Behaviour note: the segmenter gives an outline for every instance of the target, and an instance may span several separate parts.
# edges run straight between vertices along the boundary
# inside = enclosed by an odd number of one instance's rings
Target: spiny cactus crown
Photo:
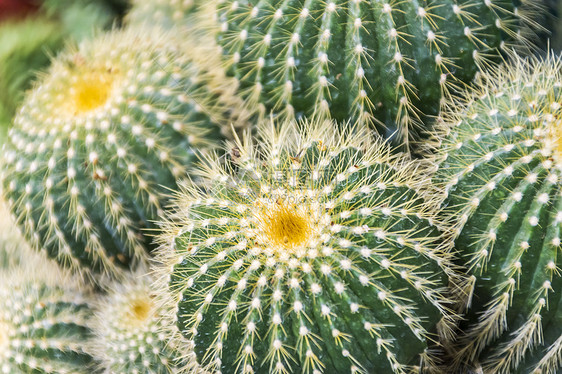
[[[92,370],[93,360],[85,348],[91,332],[88,327],[89,307],[86,303],[84,293],[80,291],[80,285],[76,279],[60,274],[57,268],[48,264],[46,259],[33,259],[28,256],[26,264],[16,268],[0,270],[0,372],[4,374],[29,373],[85,374]]]
[[[97,358],[103,361],[103,365],[107,372],[116,373],[144,373],[165,374],[175,372],[176,360],[180,358],[178,352],[168,340],[162,331],[163,324],[156,300],[151,290],[150,285],[152,281],[151,277],[144,272],[138,271],[128,281],[110,284],[108,295],[99,302],[96,307],[96,316],[93,329],[95,337],[92,341],[92,350]]]
[[[229,80],[214,72],[212,62],[204,68],[183,53],[181,48],[191,49],[194,54],[200,53],[212,60],[211,49],[197,47],[188,40],[178,40],[170,33],[132,28],[124,31],[116,31],[80,45],[79,49],[68,51],[55,59],[49,72],[28,96],[15,121],[10,140],[3,153],[3,175],[4,193],[26,234],[36,248],[45,248],[51,257],[68,267],[117,274],[120,269],[143,257],[148,244],[146,237],[139,233],[161,214],[167,188],[176,186],[176,178],[184,175],[190,168],[195,148],[203,150],[214,147],[228,125],[239,125],[240,103],[228,93],[236,88]]]
[[[398,130],[396,137],[399,144],[418,138],[420,121],[427,119],[422,114],[437,115],[441,97],[458,80],[466,82],[472,79],[478,63],[497,54],[496,48],[528,43],[528,28],[537,12],[538,1],[463,0],[414,1],[410,0],[365,0],[343,1],[299,0],[293,1],[217,0],[209,2],[208,8],[202,12],[205,19],[217,21],[213,28],[224,51],[226,63],[233,75],[240,80],[244,95],[250,101],[259,102],[288,119],[314,113],[339,120],[346,120],[351,116],[355,121],[376,123],[381,133],[389,135]]]
[[[226,373],[263,373],[406,372],[411,365],[419,365],[420,355],[430,357],[424,350],[446,308],[445,287],[448,255],[440,252],[435,244],[440,233],[432,226],[433,208],[416,191],[424,179],[416,177],[424,170],[418,164],[390,155],[389,149],[363,132],[338,131],[332,121],[300,124],[305,129],[297,130],[294,123],[286,122],[279,129],[261,125],[261,143],[254,144],[249,136],[231,146],[234,165],[224,167],[211,159],[203,174],[210,185],[209,193],[202,193],[190,184],[185,185],[176,200],[176,208],[162,234],[161,277],[169,291],[167,307],[185,337],[194,341],[198,362],[208,370]]]
[[[468,263],[475,284],[471,320],[461,355],[475,360],[483,349],[487,352],[479,358],[487,373],[512,373],[533,366],[523,360],[539,347],[553,342],[556,353],[541,366],[559,364],[561,359],[560,342],[562,331],[560,322],[561,298],[558,291],[562,287],[560,246],[562,233],[562,138],[561,127],[562,79],[560,59],[549,57],[545,61],[517,58],[508,66],[484,73],[475,90],[466,93],[466,102],[452,103],[438,138],[440,145],[437,152],[441,162],[437,177],[448,193],[444,203],[445,213],[454,223],[455,246]],[[554,373],[557,369],[540,372]]]

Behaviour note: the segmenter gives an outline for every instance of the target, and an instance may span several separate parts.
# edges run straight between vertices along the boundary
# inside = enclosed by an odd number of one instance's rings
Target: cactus
[[[176,178],[189,171],[197,149],[203,151],[216,145],[228,125],[240,125],[241,103],[229,94],[236,88],[231,81],[214,72],[212,62],[204,68],[183,53],[172,34],[151,30],[128,29],[111,33],[81,44],[77,50],[67,51],[54,60],[49,72],[29,95],[15,120],[2,160],[4,193],[25,235],[36,249],[44,248],[50,256],[66,267],[83,271],[85,275],[99,273],[116,275],[145,256],[145,250],[152,248],[149,237],[141,234],[141,230],[151,227],[167,199],[168,189],[176,186]],[[181,46],[212,61],[210,50],[182,40]]]
[[[464,101],[451,102],[436,137],[439,145],[436,151],[440,164],[436,179],[448,191],[443,203],[444,213],[454,224],[455,245],[467,265],[473,286],[470,306],[457,358],[484,368],[484,373],[531,373],[533,356],[552,345],[551,358],[545,357],[546,362],[561,364],[562,311],[561,303],[562,286],[560,244],[562,225],[562,154],[561,107],[562,65],[560,59],[550,56],[543,60],[516,58],[509,66],[483,74],[474,91],[466,91]],[[541,373],[555,373],[555,368]]]
[[[92,341],[92,351],[95,357],[101,360],[106,373],[145,373],[164,374],[176,372],[176,361],[180,359],[178,352],[167,340],[162,330],[164,325],[162,321],[157,302],[150,288],[151,276],[140,270],[124,282],[115,282],[108,286],[109,291],[107,296],[97,302],[96,315],[93,326],[95,337]]]
[[[26,264],[14,269],[0,269],[0,372],[8,374],[27,373],[87,374],[93,370],[93,360],[85,348],[90,335],[88,324],[90,309],[85,298],[88,293],[80,290],[81,286],[76,279],[61,273],[57,268],[38,258],[37,259],[27,256]]]
[[[389,149],[363,130],[353,134],[350,126],[340,130],[330,121],[295,124],[287,122],[278,129],[273,125],[259,125],[261,141],[255,145],[249,136],[233,144],[230,153],[234,163],[224,166],[210,156],[202,173],[208,182],[210,192],[204,193],[187,182],[177,196],[175,212],[171,212],[160,236],[160,275],[167,313],[175,319],[184,338],[193,341],[198,363],[208,371],[227,373],[341,373],[406,373],[420,365],[435,366],[427,345],[436,338],[436,324],[446,333],[451,319],[447,312],[448,297],[442,292],[446,285],[450,257],[438,248],[439,233],[432,224],[435,213],[431,200],[425,200],[417,191],[424,183],[422,164],[391,156]]]
[[[78,40],[91,36],[94,30],[111,25],[113,17],[107,6],[93,0],[45,0],[39,3],[34,1],[16,0],[15,4],[8,4],[7,13],[11,7],[27,9],[31,7],[36,11],[34,15],[22,20],[17,19],[0,23],[0,92],[4,93],[0,97],[0,144],[2,144],[10,124],[18,106],[23,98],[25,90],[29,89],[38,71],[45,69],[49,64],[50,60],[49,56],[57,53],[63,46],[63,40],[67,39]],[[0,14],[3,10],[0,3]]]
[[[241,81],[241,92],[248,101],[260,103],[284,118],[309,116],[315,111],[321,118],[328,117],[342,121],[350,119],[374,124],[380,133],[393,138],[400,145],[419,138],[425,125],[429,126],[427,115],[437,114],[442,96],[448,93],[450,87],[472,79],[480,62],[499,57],[496,48],[528,44],[535,25],[532,20],[541,8],[536,1],[447,0],[429,1],[398,0],[378,1],[374,0],[340,1],[300,0],[296,1],[214,0],[201,13],[202,19],[215,21],[209,27],[224,50],[224,60],[231,73]]]

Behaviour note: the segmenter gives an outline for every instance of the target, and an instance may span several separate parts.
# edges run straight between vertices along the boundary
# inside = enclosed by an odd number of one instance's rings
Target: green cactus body
[[[4,193],[26,236],[35,248],[43,248],[62,265],[75,269],[113,274],[144,256],[150,240],[141,233],[161,212],[168,189],[176,186],[176,178],[185,174],[190,168],[196,149],[203,151],[212,147],[222,138],[227,126],[240,124],[237,115],[240,103],[228,94],[235,86],[231,81],[213,72],[211,62],[204,68],[182,53],[172,35],[154,30],[129,29],[108,34],[95,40],[82,43],[78,50],[68,51],[55,59],[49,73],[29,95],[20,111],[3,154],[3,179]],[[211,50],[197,47],[182,39],[183,46],[212,60]]]
[[[304,130],[297,130],[294,123],[284,123],[278,130],[263,125],[260,144],[256,147],[248,137],[232,146],[233,170],[211,160],[205,174],[212,186],[207,196],[187,184],[177,197],[177,207],[162,235],[162,278],[168,281],[168,306],[184,337],[194,341],[198,363],[209,371],[227,373],[404,373],[422,362],[430,366],[426,349],[445,310],[446,299],[442,292],[446,285],[448,256],[435,248],[439,233],[432,225],[433,207],[415,191],[423,181],[415,175],[424,173],[414,163],[390,156],[387,148],[364,133],[338,132],[333,122],[301,124]]]
[[[21,20],[5,21],[0,24],[0,92],[4,93],[0,97],[0,143],[3,143],[9,127],[26,90],[30,88],[32,82],[36,77],[36,73],[48,67],[50,60],[49,56],[58,53],[63,46],[66,39],[81,40],[92,35],[94,31],[111,25],[114,15],[107,6],[96,1],[82,0],[43,0],[36,15]]]
[[[526,32],[526,26],[537,11],[535,1],[505,1],[440,0],[436,1],[390,0],[329,1],[311,0],[226,0],[213,2],[202,14],[205,20],[215,20],[214,29],[230,72],[241,81],[241,90],[249,101],[260,102],[283,118],[309,116],[314,113],[341,121],[353,120],[374,123],[382,134],[389,136],[393,134],[397,144],[401,145],[419,137],[424,115],[437,115],[442,97],[458,81],[467,82],[473,78],[479,61],[496,55],[495,48],[520,42]]]
[[[84,374],[92,372],[93,359],[84,348],[90,336],[90,331],[87,325],[90,311],[83,294],[74,280],[57,276],[57,269],[43,262],[37,262],[35,267],[26,265],[25,269],[0,270],[0,372],[4,374],[30,373],[37,374],[55,373],[60,374]]]
[[[163,324],[156,299],[152,294],[150,287],[151,277],[141,272],[138,272],[126,281],[109,285],[108,295],[96,304],[96,318],[93,329],[95,337],[92,341],[92,351],[95,357],[102,361],[106,372],[117,374],[135,374],[142,373],[165,374],[176,372],[176,361],[180,358],[178,352],[168,340],[162,331]]]
[[[437,153],[441,161],[437,177],[446,188],[447,196],[443,204],[446,213],[455,223],[455,245],[468,266],[474,286],[463,345],[458,357],[479,362],[485,373],[531,373],[532,366],[526,360],[530,355],[543,354],[548,344],[553,344],[558,365],[561,357],[562,313],[560,307],[562,288],[560,245],[562,225],[562,171],[561,90],[562,80],[560,60],[549,57],[544,61],[516,59],[510,66],[483,75],[475,90],[467,93],[467,102],[455,104],[446,117]],[[556,369],[540,373],[556,373]]]

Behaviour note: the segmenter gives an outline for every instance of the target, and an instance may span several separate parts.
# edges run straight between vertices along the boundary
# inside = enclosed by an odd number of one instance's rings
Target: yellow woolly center
[[[91,72],[78,76],[72,84],[70,91],[71,98],[70,103],[70,108],[73,114],[82,114],[103,106],[107,101],[110,96],[113,84],[113,80],[111,74],[107,72]]]
[[[129,308],[127,315],[128,322],[132,325],[138,325],[142,324],[152,317],[153,309],[154,305],[151,297],[147,295],[138,295],[138,296],[130,300]]]
[[[267,237],[273,244],[287,248],[291,248],[304,243],[308,239],[311,229],[308,217],[298,210],[296,206],[286,205],[283,203],[276,203],[273,207],[269,207],[263,210],[262,215],[262,222],[263,230]]]

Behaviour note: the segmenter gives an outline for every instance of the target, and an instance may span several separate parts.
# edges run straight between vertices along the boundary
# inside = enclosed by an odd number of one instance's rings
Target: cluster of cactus
[[[88,37],[60,53],[24,97],[0,156],[1,216],[6,217],[0,228],[0,373],[272,373],[279,374],[364,373],[553,374],[562,370],[562,59],[549,54],[545,59],[517,57],[530,51],[542,4],[531,0],[356,0],[352,1],[284,0],[135,0],[122,28]],[[45,7],[73,9],[68,0],[45,0]],[[98,0],[119,7],[124,3]]]

